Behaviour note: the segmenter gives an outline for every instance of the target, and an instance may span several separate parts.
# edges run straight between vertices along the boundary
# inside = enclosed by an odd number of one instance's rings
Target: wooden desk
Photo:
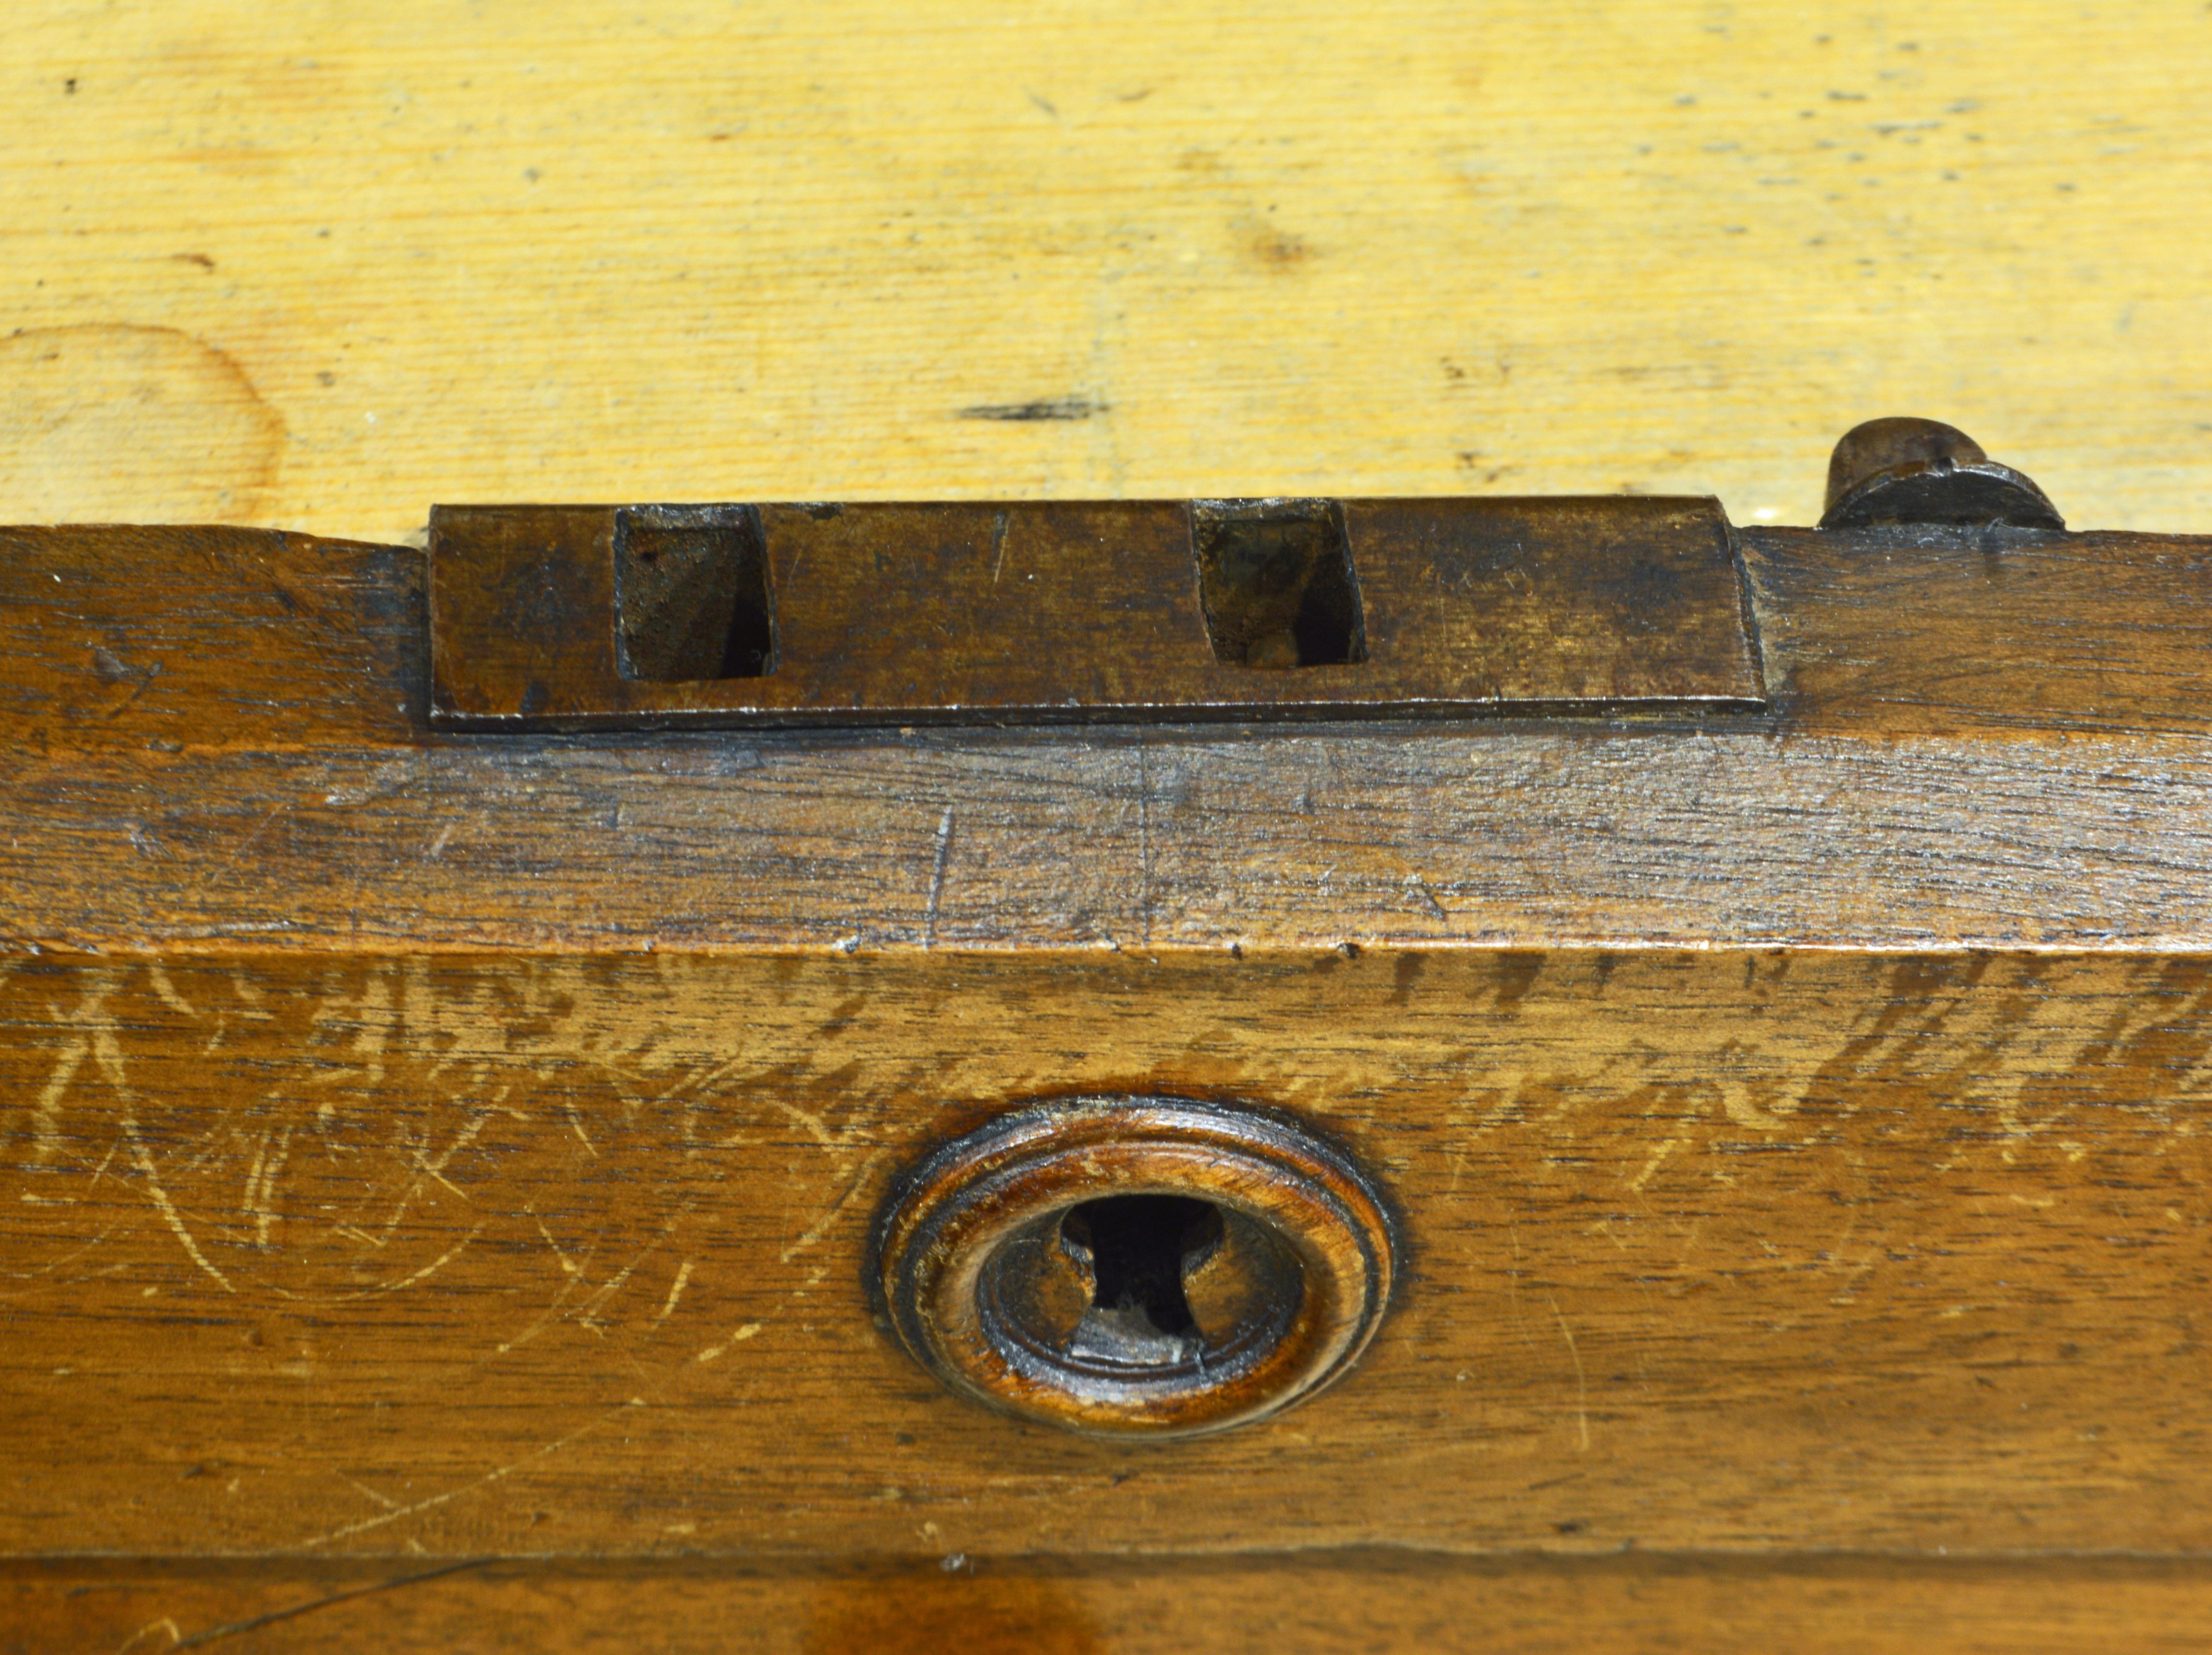
[[[1494,955],[1453,960],[1422,994],[1513,997],[1535,1051],[1581,1039],[1608,973],[1631,1009],[1607,1024],[1620,1059],[1680,1091],[1682,1136],[1591,1082],[1595,1161],[1544,1142],[1540,1114],[1405,1149],[1401,1175],[1425,1200],[1485,1156],[1554,1167],[1542,1252],[1465,1420],[1430,1398],[1416,1316],[1366,1390],[1208,1448],[1197,1479],[1024,1432],[938,1394],[855,1322],[789,1296],[852,1290],[859,1210],[936,1117],[917,1112],[897,1030],[920,1016],[982,1015],[1000,1068],[1053,1039],[1054,1008],[994,998],[1005,926],[1083,952],[1120,1042],[1036,1082],[1224,1083],[1240,1059],[1222,951],[1257,934],[1235,993],[1328,972],[1349,1025],[1304,1091],[1385,1149],[1392,1100],[1443,1087],[1387,1033],[1397,959],[1339,937],[1454,919],[1394,858],[1425,828],[1387,737],[1318,739],[1299,751],[1313,789],[1404,803],[1358,879],[1310,822],[1250,910],[1191,799],[1240,786],[1294,813],[1302,776],[1238,763],[1234,743],[1191,749],[1174,809],[1110,746],[1076,777],[1089,813],[1023,818],[1070,777],[970,743],[863,745],[833,767],[878,814],[811,840],[820,792],[695,767],[642,783],[601,754],[600,792],[659,788],[655,832],[750,813],[872,893],[889,955],[842,965],[820,888],[794,879],[719,911],[703,872],[686,949],[756,959],[606,962],[575,940],[611,868],[483,858],[472,834],[535,785],[495,761],[436,777],[405,720],[355,694],[403,674],[410,563],[300,543],[235,581],[272,618],[304,594],[344,623],[320,652],[303,625],[257,660],[351,687],[251,732],[163,724],[181,705],[87,668],[69,775],[88,863],[79,906],[15,883],[0,931],[125,955],[136,890],[185,891],[211,924],[253,920],[253,869],[282,846],[315,869],[316,809],[368,816],[392,845],[421,948],[335,947],[342,980],[307,994],[246,1066],[305,1048],[334,1074],[401,1025],[396,956],[450,956],[411,1013],[485,1047],[470,1085],[571,1071],[579,1118],[518,1128],[487,1163],[514,1174],[483,1222],[554,1304],[573,1262],[580,1304],[687,1201],[691,1187],[606,1181],[592,1158],[639,1133],[634,1166],[666,1151],[623,1111],[637,1052],[605,1010],[657,970],[676,1074],[708,1069],[717,1021],[803,955],[770,1054],[801,1086],[781,1136],[728,1148],[783,1203],[725,1218],[612,1340],[559,1306],[501,1365],[380,1300],[313,1331],[337,1255],[287,1254],[283,1213],[243,1139],[203,1166],[207,1187],[100,1194],[135,1215],[115,1276],[8,1317],[44,1341],[172,1340],[185,1389],[17,1346],[0,1649],[589,1647],[1124,1651],[1196,1647],[2194,1650],[2211,1619],[2193,1311],[2129,1298],[2126,1249],[2096,1226],[2177,1214],[2161,1294],[2197,1267],[2203,1184],[2193,1117],[1972,1118],[2027,1149],[1945,1165],[1940,1149],[1784,1128],[1820,1179],[1764,1173],[1787,1225],[1729,1207],[1725,1245],[1677,1237],[1685,1280],[1741,1285],[1725,1313],[1657,1308],[1587,1247],[1626,1258],[1577,1195],[1648,1190],[1674,1216],[1769,1139],[1778,1099],[1724,1087],[1692,1104],[1711,1051],[1668,1045],[1666,1009],[1749,988],[1757,951],[1606,961],[1605,939],[1696,926],[1711,896],[1685,851],[1654,879],[1596,880],[1522,845],[1483,948],[1577,931],[1552,975],[1514,990]],[[2203,215],[2209,15],[2154,8],[19,8],[0,165],[15,183],[0,343],[0,519],[226,521],[388,543],[418,535],[433,500],[1714,491],[1742,524],[1812,519],[1829,443],[1880,413],[1948,418],[2030,471],[2084,528],[2209,530]],[[1899,688],[1923,660],[1910,603],[1761,567],[1777,660],[1809,675],[1780,764],[1942,747],[1954,780],[2067,770],[2085,816],[2044,820],[2025,867],[2041,881],[1969,939],[2015,953],[1903,984],[1800,973],[1762,1049],[1784,1076],[1818,1068],[1826,1006],[1953,992],[2035,1070],[2107,1002],[2127,1062],[2202,1080],[2124,1009],[2199,992],[2027,922],[2108,907],[2208,935],[2181,852],[2202,761],[2196,708],[2145,715],[2158,777],[2121,775],[2112,729],[2008,724],[1970,683]],[[8,979],[20,1125],[35,1133],[43,1085],[108,1086],[102,1029],[219,1016],[320,967],[200,937],[88,1010],[92,959],[19,955]],[[1771,1282],[1842,1270],[1818,1221],[1953,1223],[1962,1260],[1914,1275],[1853,1242],[1893,1298],[1759,1321]],[[1870,840],[1789,889],[1789,924],[1972,930],[1932,885],[1893,873]],[[252,820],[138,842],[85,802],[101,786],[155,797],[252,748],[281,773]],[[2167,878],[2069,893],[2077,824],[2161,835]],[[805,1344],[797,1426],[732,1412],[718,1364]],[[769,1495],[752,1503],[661,1480],[712,1434],[755,1445]],[[429,1046],[338,1084],[372,1126],[437,1092]],[[1867,1316],[1878,1420],[1806,1377],[1831,1335]],[[1967,797],[1881,788],[1820,807],[1966,834]],[[1465,1496],[1396,1508],[1371,1466],[1465,1458]],[[538,956],[522,1005],[483,1010],[489,924]],[[359,894],[319,882],[268,913],[342,936]],[[2021,1238],[2061,1235],[2043,1308],[2003,1295]],[[1750,812],[1789,778],[1717,769],[1701,809]],[[1893,1028],[1861,1078],[1931,1085]],[[1181,907],[1133,900],[1164,845]],[[18,752],[8,790],[27,821],[38,754]],[[2064,1156],[2111,1155],[2110,1186],[2078,1185]],[[946,803],[984,801],[951,865]],[[1034,899],[1033,911],[963,906],[962,886]],[[317,1102],[307,1094],[236,1118],[255,1131]],[[891,1416],[936,1422],[936,1447],[896,1442]],[[1965,1355],[1984,1314],[2011,1367]],[[204,1428],[222,1373],[234,1441]],[[821,1041],[853,1038],[861,1067],[842,1072]]]

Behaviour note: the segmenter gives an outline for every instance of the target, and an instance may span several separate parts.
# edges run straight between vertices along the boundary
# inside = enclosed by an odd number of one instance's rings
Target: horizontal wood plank
[[[519,739],[427,732],[419,555],[232,530],[17,532],[0,563],[0,643],[20,739],[0,756],[0,933],[19,948],[441,949],[1191,948],[1607,944],[2197,949],[2212,946],[2212,852],[2203,831],[2212,768],[2201,737],[2212,694],[2212,625],[2203,542],[2145,537],[1761,533],[1747,548],[1776,714],[1751,720],[1540,722],[1242,737],[1212,732],[763,734]]]
[[[25,1428],[0,1439],[0,1552],[290,1555],[1002,1555],[1385,1545],[1441,1549],[2212,1550],[2202,1483],[2212,1363],[2197,1327],[2212,1264],[2204,1112],[2212,1072],[2212,969],[2203,960],[1723,952],[1492,954],[1308,955],[325,960],[307,955],[15,964],[0,981],[6,1119],[0,1395]],[[1091,1441],[990,1416],[944,1391],[875,1327],[861,1284],[870,1217],[894,1175],[933,1143],[1031,1098],[1119,1090],[1278,1105],[1344,1140],[1404,1211],[1402,1296],[1351,1376],[1273,1422],[1167,1448]]]
[[[392,1655],[445,1647],[547,1655],[635,1646],[641,1627],[665,1655],[1175,1655],[1200,1642],[1274,1649],[1408,1649],[1470,1655],[1643,1655],[1678,1649],[1708,1655],[1765,1655],[1775,1648],[1829,1655],[2194,1655],[2212,1610],[2212,1578],[2203,1563],[2114,1558],[1991,1564],[1847,1556],[1760,1561],[1632,1556],[1552,1562],[1448,1560],[1388,1553],[1305,1553],[1246,1560],[1202,1559],[1030,1566],[964,1558],[954,1567],[749,1573],[721,1565],[599,1568],[508,1563],[319,1567],[89,1561],[0,1570],[0,1652],[21,1655],[77,1649],[148,1655],[216,1645],[240,1655],[283,1655],[341,1647],[357,1655]]]

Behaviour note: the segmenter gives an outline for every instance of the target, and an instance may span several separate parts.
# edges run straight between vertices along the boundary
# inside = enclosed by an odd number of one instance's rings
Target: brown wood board
[[[495,738],[426,731],[421,555],[237,530],[9,530],[0,642],[16,740],[0,758],[0,933],[36,947],[403,949],[1060,948],[1609,943],[2197,949],[2212,938],[2212,863],[2203,832],[2212,628],[2203,541],[2153,537],[1746,531],[1747,562],[1776,706],[1759,719],[1482,721],[1449,729],[1318,730],[1286,736],[1111,730],[1059,736],[971,732]]]
[[[2170,957],[1715,953],[1531,954],[1363,954],[587,959],[247,957],[18,961],[5,977],[7,1326],[0,1375],[17,1428],[0,1442],[0,1552],[288,1555],[1144,1553],[1382,1544],[1474,1552],[1515,1549],[2205,1549],[2207,1194],[2203,1098],[2212,1082],[2212,964]],[[1174,1093],[1278,1105],[1342,1140],[1402,1211],[1407,1254],[1398,1301],[1355,1373],[1274,1422],[1169,1448],[1090,1442],[990,1416],[942,1391],[873,1325],[861,1282],[870,1215],[895,1173],[929,1145],[1015,1103],[1066,1091]]]
[[[10,530],[0,640],[20,739],[0,763],[6,930],[5,1385],[10,1416],[0,1551],[21,1555],[950,1556],[1397,1546],[1464,1555],[1657,1547],[1781,1554],[1808,1546],[1994,1555],[2203,1550],[2204,1173],[2197,1125],[2209,1071],[2203,542],[2148,537],[1747,531],[1744,550],[1775,700],[1763,717],[1349,731],[481,737],[428,728],[421,555],[249,530]],[[1273,1422],[1165,1452],[1083,1442],[988,1416],[950,1397],[882,1337],[860,1285],[869,1216],[899,1167],[997,1111],[1074,1092],[1136,1091],[1275,1105],[1343,1139],[1403,1211],[1405,1286],[1366,1361],[1338,1386]]]
[[[1850,1556],[1743,1560],[1629,1555],[1579,1560],[1447,1560],[1374,1551],[1012,1566],[973,1558],[955,1567],[747,1571],[723,1563],[603,1566],[487,1562],[323,1565],[71,1561],[0,1571],[0,1650],[6,1655],[153,1655],[217,1646],[224,1655],[272,1655],[342,1648],[359,1655],[456,1648],[554,1655],[647,1647],[672,1655],[1172,1655],[1198,1648],[1430,1651],[1482,1655],[1765,1655],[1778,1648],[1815,1655],[2196,1655],[2212,1609],[2212,1581],[2202,1562],[2116,1558],[2003,1563]]]

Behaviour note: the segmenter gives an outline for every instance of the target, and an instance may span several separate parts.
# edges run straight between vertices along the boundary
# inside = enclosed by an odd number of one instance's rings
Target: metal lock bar
[[[451,728],[521,731],[722,726],[1255,721],[1759,712],[1766,700],[1731,530],[1719,503],[1708,498],[1608,497],[831,505],[439,506],[430,520],[433,720]]]

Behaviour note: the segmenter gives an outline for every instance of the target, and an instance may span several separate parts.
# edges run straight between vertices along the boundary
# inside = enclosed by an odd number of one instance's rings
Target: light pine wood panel
[[[1832,438],[1858,418],[1911,410],[1955,421],[2038,476],[2075,521],[2110,527],[2203,528],[2212,518],[2212,221],[2194,211],[2212,135],[2202,88],[2212,15],[2149,0],[1727,6],[1632,0],[1606,4],[1012,3],[981,9],[952,0],[486,4],[20,0],[2,24],[0,520],[234,520],[396,539],[440,500],[1715,490],[1747,522],[1809,520]],[[964,417],[1038,404],[1060,418]]]

